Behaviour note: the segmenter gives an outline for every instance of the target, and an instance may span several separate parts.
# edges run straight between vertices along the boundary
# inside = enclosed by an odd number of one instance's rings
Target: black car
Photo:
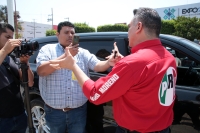
[[[195,109],[199,110],[200,104],[200,45],[186,39],[180,37],[169,35],[161,34],[160,39],[164,47],[171,52],[174,56],[177,63],[177,69],[178,73],[177,78],[176,93],[177,97],[176,101],[179,103],[183,103],[188,105],[194,105]],[[113,47],[113,43],[116,42],[119,50],[121,54],[125,56],[130,54],[130,49],[128,45],[128,32],[96,32],[94,33],[82,33],[78,34],[80,38],[79,46],[89,50],[92,53],[96,55],[99,59],[104,60],[105,56],[112,52]],[[34,126],[38,132],[44,131],[45,132],[49,132],[49,129],[45,123],[43,105],[44,107],[44,103],[40,95],[38,84],[38,76],[36,70],[36,57],[39,51],[37,51],[31,56],[30,60],[30,66],[34,73],[34,86],[30,90],[30,96],[32,112]],[[40,48],[47,44],[57,43],[58,41],[56,36],[47,36],[49,37],[37,38],[30,41],[38,41]],[[109,101],[105,107],[105,115],[104,122],[109,122],[107,123],[115,124],[112,115],[111,103]],[[110,69],[106,71],[99,73],[90,70],[90,79],[96,80],[100,77],[107,75],[110,71]],[[177,113],[179,114],[179,112],[174,112]]]

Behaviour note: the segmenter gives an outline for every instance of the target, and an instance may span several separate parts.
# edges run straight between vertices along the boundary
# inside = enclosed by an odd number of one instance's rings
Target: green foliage
[[[175,24],[174,20],[162,20],[162,24],[161,33],[164,34],[173,34],[175,31],[174,24]]]
[[[90,27],[85,23],[74,23],[75,27],[75,32],[78,33],[94,32],[95,32],[95,28],[91,27]],[[56,30],[47,30],[46,32],[46,36],[51,36],[56,34]]]
[[[179,17],[173,21],[175,21],[175,26],[174,24],[175,30],[176,31],[172,34],[174,35],[189,39],[189,40],[193,41],[195,39],[200,39],[200,18],[192,17],[194,18],[184,17]]]
[[[75,28],[76,27],[81,26],[88,26],[89,28],[89,25],[85,23],[74,23]]]
[[[7,15],[7,6],[0,5],[0,22],[7,23],[8,22]]]
[[[127,32],[128,30],[128,26],[123,24],[116,24],[112,25],[108,25],[98,26],[97,28],[97,32],[102,32],[115,31],[122,31]]]
[[[7,10],[7,6],[0,5],[0,22],[4,23],[8,23],[8,17]],[[17,30],[15,26],[14,29],[15,27],[15,31],[22,31],[21,21],[20,23],[19,21],[17,20],[21,18],[20,17],[19,13],[16,11],[16,13],[18,13],[16,16],[16,18],[15,17],[15,13],[14,11],[13,13],[14,17],[13,15],[14,19],[15,22],[15,19],[18,19],[16,20],[17,22]],[[22,36],[20,33],[16,34],[15,32],[15,37],[17,38],[21,38]]]
[[[75,32],[78,33],[82,33],[91,32],[95,32],[95,28],[89,26],[88,24],[84,23],[74,23],[75,27]]]
[[[91,32],[95,32],[95,28],[87,26],[78,26],[76,27],[75,28],[75,32],[78,33],[82,33]]]
[[[1,5],[0,5],[0,22],[7,23],[8,23],[8,17],[7,10],[7,6]],[[18,11],[16,11],[17,14],[16,17],[17,20],[21,18],[21,16],[20,16]],[[15,21],[15,11],[13,13],[14,17],[13,15]]]
[[[56,35],[56,32],[58,31],[54,30],[47,30],[46,32],[46,36],[51,36]]]

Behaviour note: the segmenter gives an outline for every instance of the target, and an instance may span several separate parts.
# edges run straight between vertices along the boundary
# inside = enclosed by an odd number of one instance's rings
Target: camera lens
[[[29,55],[29,56],[33,55],[34,51],[38,50],[39,48],[39,43],[36,41],[23,41],[22,40],[21,45],[20,47],[16,47],[13,51],[13,54],[18,58],[23,55]]]
[[[29,50],[34,51],[38,50],[39,49],[39,45],[37,41],[34,41],[30,42],[27,44],[29,48]]]

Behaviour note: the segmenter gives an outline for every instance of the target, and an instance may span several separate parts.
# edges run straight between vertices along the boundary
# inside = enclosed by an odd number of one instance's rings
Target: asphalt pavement
[[[199,129],[195,129],[193,126],[193,124],[190,117],[186,114],[182,117],[181,123],[180,121],[180,124],[172,125],[171,128],[171,133],[200,133],[200,128]],[[113,119],[113,121],[107,120],[109,119],[104,119],[104,130],[105,132],[103,133],[115,133],[116,128],[116,124],[115,123]],[[109,107],[110,106],[105,106],[104,108],[105,112],[105,116],[110,117],[112,117],[112,110],[111,106]],[[28,131],[28,129],[26,133],[30,133]],[[198,126],[200,127],[200,125]]]
[[[186,114],[183,115],[185,116],[183,116],[181,121],[180,124],[172,125],[171,128],[171,133],[200,133],[200,128],[199,129],[195,129],[193,126],[193,124],[190,117]],[[111,124],[105,123],[104,125],[104,129],[105,133],[115,133],[116,126],[115,124]],[[104,110],[106,110],[105,113],[105,115],[109,116],[113,113],[110,111],[112,111],[110,107],[105,107]],[[198,126],[200,127],[200,125]]]
[[[183,116],[183,121],[182,119],[181,124],[173,125],[171,127],[171,133],[200,133],[200,130],[195,129],[194,130],[193,125],[190,118],[186,115]],[[105,133],[115,133],[116,126],[109,124],[104,124],[104,129]]]
[[[182,118],[182,120],[180,124],[174,125],[171,126],[171,130],[172,132],[170,133],[200,133],[200,130],[196,129],[193,128],[193,126],[192,122],[190,118],[186,113]],[[105,123],[104,126],[104,130],[105,132],[103,133],[115,133],[116,127],[116,125],[114,123],[112,124]],[[28,131],[28,129],[26,133],[30,133]]]

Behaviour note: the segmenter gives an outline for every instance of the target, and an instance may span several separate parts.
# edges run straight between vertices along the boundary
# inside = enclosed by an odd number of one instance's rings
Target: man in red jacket
[[[163,47],[159,39],[159,35],[161,27],[161,18],[155,10],[150,8],[140,8],[134,10],[134,16],[129,25],[128,36],[132,54],[123,58],[115,64],[111,72],[105,77],[100,78],[95,82],[90,79],[81,70],[75,62],[69,52],[69,48],[66,48],[67,57],[59,61],[52,61],[52,66],[58,69],[63,68],[71,69],[74,73],[87,98],[92,102],[96,104],[100,104],[112,100],[113,103],[114,117],[118,125],[115,133],[170,133],[170,125],[172,124],[173,116],[173,107],[175,96],[175,86],[177,74],[176,67],[176,63],[173,56]],[[115,61],[113,54],[109,57]]]

